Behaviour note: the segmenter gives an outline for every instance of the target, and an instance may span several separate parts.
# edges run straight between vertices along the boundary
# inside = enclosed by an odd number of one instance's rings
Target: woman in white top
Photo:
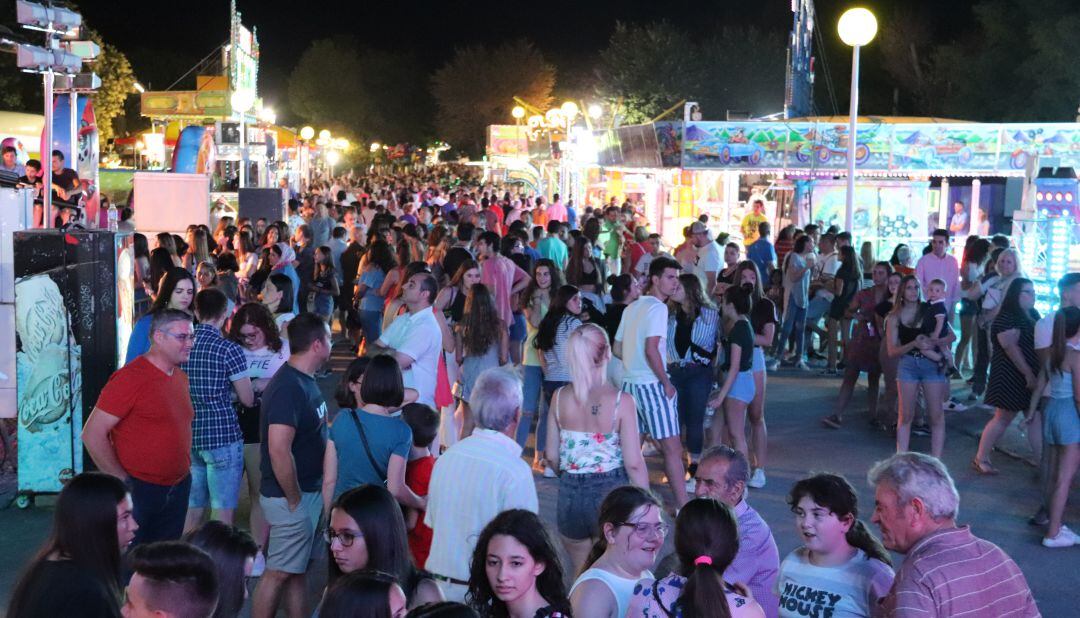
[[[549,455],[548,466],[559,474],[557,525],[574,572],[579,570],[599,535],[597,517],[601,503],[610,490],[631,483],[647,490],[649,486],[648,473],[642,456],[634,401],[606,381],[606,367],[611,358],[611,351],[606,332],[599,325],[588,323],[572,331],[567,343],[567,357],[572,384],[560,388],[554,393],[551,412],[548,416],[545,453]],[[549,457],[557,453],[557,459]]]
[[[725,571],[735,559],[739,548],[739,534],[736,516],[730,507],[712,498],[697,498],[684,505],[676,519],[674,547],[680,564],[673,573],[662,579],[643,579],[636,585],[627,615],[636,618],[680,618],[684,616],[706,616],[718,618],[761,618],[765,616],[764,610],[745,590],[727,583],[723,577]],[[721,598],[727,602],[718,603]]]
[[[650,571],[664,542],[669,526],[661,521],[661,504],[659,499],[646,489],[634,486],[623,486],[608,493],[601,506],[599,516],[600,538],[594,546],[571,590],[570,597],[574,615],[591,618],[622,618],[626,616],[635,587],[639,579],[654,578]]]
[[[796,529],[804,544],[790,553],[782,562],[776,584],[776,592],[780,599],[780,618],[791,618],[813,615],[844,617],[870,616],[879,599],[887,594],[892,585],[894,577],[889,554],[858,517],[857,496],[853,487],[843,477],[831,474],[819,474],[796,482],[787,499],[795,516]]]

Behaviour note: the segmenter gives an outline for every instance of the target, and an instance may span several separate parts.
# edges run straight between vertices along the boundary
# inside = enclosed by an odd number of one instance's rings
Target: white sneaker
[[[770,372],[774,372],[778,370],[780,362],[776,360],[771,360],[766,363],[766,369]]]
[[[1078,540],[1078,536],[1066,526],[1062,525],[1058,534],[1054,537],[1044,537],[1042,540],[1042,546],[1049,548],[1057,548],[1070,547],[1077,544]]]
[[[766,485],[766,477],[763,468],[758,468],[753,471],[751,478],[747,484],[749,487],[757,489],[762,488]]]
[[[804,360],[801,360],[796,363],[795,368],[804,371],[808,371],[811,369],[810,368]]]
[[[545,478],[557,478],[557,474],[549,467],[545,465],[544,467],[543,476]]]
[[[263,575],[266,565],[266,561],[265,554],[260,550],[255,556],[251,573],[251,577],[259,577]]]
[[[958,401],[954,398],[953,398],[946,401],[943,406],[945,411],[952,412],[962,412],[967,410],[968,406]]]
[[[644,441],[642,448],[642,456],[647,457],[660,455],[660,451],[655,447],[651,441]]]

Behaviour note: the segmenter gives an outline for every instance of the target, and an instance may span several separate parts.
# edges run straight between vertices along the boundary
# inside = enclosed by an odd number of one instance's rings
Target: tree
[[[620,113],[624,122],[632,124],[646,122],[682,99],[699,92],[704,79],[699,62],[695,58],[695,45],[687,35],[666,22],[657,23],[640,26],[618,22],[607,46],[600,54],[600,60],[596,70],[596,87],[598,96],[613,102],[621,99]]]
[[[493,48],[474,45],[456,50],[451,60],[444,66],[436,71],[432,78],[432,91],[437,105],[436,126],[439,138],[449,142],[456,148],[476,154],[482,153],[487,125],[506,123],[516,95],[538,108],[545,109],[550,105],[556,72],[531,43],[518,39]]]
[[[135,75],[127,57],[114,46],[104,41],[97,32],[90,30],[87,34],[100,48],[100,55],[93,61],[86,64],[87,69],[97,74],[101,80],[101,86],[92,96],[100,143],[103,147],[114,135],[113,120],[124,115],[124,103],[132,93],[135,80]]]
[[[304,122],[346,131],[350,134],[391,142],[422,140],[426,135],[432,108],[430,100],[419,86],[424,82],[424,74],[414,56],[407,54],[365,50],[349,37],[336,37],[314,41],[303,54],[288,79],[288,99],[292,112]]]
[[[727,110],[747,111],[757,116],[782,110],[785,63],[785,49],[782,38],[751,28],[724,27],[708,39],[696,41],[688,34],[665,22],[642,25],[629,25],[619,22],[600,58],[596,73],[598,95],[611,101],[622,99],[621,114],[625,123],[641,123],[657,116],[681,100],[694,100],[700,104],[707,118],[723,118]]]

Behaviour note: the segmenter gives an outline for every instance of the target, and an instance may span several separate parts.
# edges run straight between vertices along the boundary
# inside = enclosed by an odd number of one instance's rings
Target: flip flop
[[[976,459],[972,459],[971,464],[972,468],[980,474],[988,476],[998,475],[999,471],[990,464],[980,462]]]

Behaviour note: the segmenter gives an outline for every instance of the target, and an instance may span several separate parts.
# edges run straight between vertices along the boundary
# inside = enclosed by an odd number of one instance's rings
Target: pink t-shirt
[[[497,315],[507,327],[513,320],[513,310],[511,302],[511,291],[516,284],[530,276],[512,261],[504,256],[498,254],[483,261],[481,265],[482,282],[488,287],[494,297]]]

